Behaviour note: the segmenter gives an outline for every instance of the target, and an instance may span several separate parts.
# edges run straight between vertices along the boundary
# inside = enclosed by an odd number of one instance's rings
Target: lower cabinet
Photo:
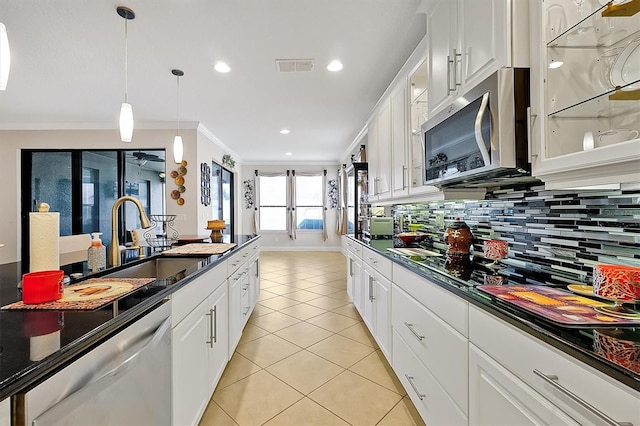
[[[391,340],[390,301],[391,281],[369,264],[365,262],[362,269],[362,297],[360,313],[365,323],[376,340],[381,350],[387,359],[391,360]],[[389,267],[391,262],[387,259],[383,261],[375,261],[376,267],[381,262],[389,262]]]
[[[573,419],[513,374],[474,345],[470,343],[469,354],[469,387],[470,393],[469,416],[470,424],[491,426],[498,425],[577,425],[581,424]]]
[[[228,360],[227,301],[227,288],[224,282],[172,329],[172,405],[173,419],[172,424],[179,425],[197,424],[204,411]]]

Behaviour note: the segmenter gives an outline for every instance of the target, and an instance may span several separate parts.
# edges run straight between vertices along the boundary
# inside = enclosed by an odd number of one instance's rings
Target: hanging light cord
[[[125,103],[128,103],[128,24],[127,26],[128,19],[126,18],[124,19],[125,23],[125,65],[124,69],[125,71],[125,97],[124,99]]]
[[[177,108],[176,106],[177,116],[177,129],[176,136],[179,136],[180,124],[179,105],[179,82],[180,76],[178,75],[176,76],[177,82],[176,96],[177,102],[176,101]]]

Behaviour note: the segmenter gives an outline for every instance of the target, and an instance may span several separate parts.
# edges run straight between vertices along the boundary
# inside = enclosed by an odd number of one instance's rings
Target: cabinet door
[[[362,261],[355,257],[350,257],[349,261],[350,263],[350,274],[349,279],[351,283],[352,291],[353,293],[352,298],[354,305],[358,311],[362,314],[364,309],[363,302],[364,298],[363,287],[363,278]]]
[[[220,286],[208,299],[209,312],[207,314],[207,319],[209,322],[209,333],[207,341],[209,350],[208,366],[209,388],[209,395],[212,395],[219,380],[226,366],[228,358],[228,309],[227,290],[226,286]]]
[[[469,344],[469,424],[476,425],[575,425],[579,424],[557,407],[479,349],[475,345]]]
[[[378,134],[377,117],[374,116],[368,124],[367,137],[367,144],[368,150],[367,154],[368,160],[368,175],[370,184],[369,189],[370,191],[368,200],[373,201],[377,200],[378,190],[378,156],[379,158],[378,149]]]
[[[257,303],[260,295],[260,277],[259,256],[255,255],[250,261],[249,277],[250,285],[250,298],[251,312],[253,309]]]
[[[408,149],[406,113],[407,101],[405,82],[402,80],[401,86],[391,95],[392,133],[392,179],[393,197],[405,196],[408,195],[409,180],[408,155]]]
[[[457,35],[456,20],[457,0],[438,0],[427,15],[429,34],[429,63],[428,104],[429,116],[443,109],[452,98],[451,94],[457,89],[453,66],[457,64],[455,55],[461,52],[455,51]]]
[[[209,397],[209,379],[208,375],[209,349],[208,341],[210,334],[210,324],[208,315],[210,306],[206,301],[199,305],[172,330],[172,413],[173,419],[172,424],[180,425],[197,424],[208,403]]]
[[[363,278],[362,276],[363,288],[362,290],[363,294],[362,307],[361,314],[365,323],[368,327],[372,334],[375,334],[375,316],[374,301],[375,275],[375,271],[372,267],[365,263],[363,265]]]
[[[378,199],[388,199],[391,195],[391,148],[391,108],[390,101],[388,98],[384,104],[377,117],[377,174],[375,183]]]
[[[230,360],[240,339],[244,322],[243,323],[242,306],[242,282],[243,274],[239,269],[233,276],[229,277],[229,285],[228,298],[229,302],[228,307],[229,313],[228,317],[229,325],[228,330],[229,328],[229,351],[228,355]]]
[[[391,330],[390,307],[391,298],[390,293],[391,284],[389,280],[379,275],[375,279],[374,296],[375,322],[376,327],[375,332],[375,336],[382,351],[390,363],[391,361]]]
[[[491,75],[491,74],[509,63],[510,43],[509,37],[511,24],[507,17],[507,0],[462,0],[458,12],[458,25],[462,57],[460,57],[461,65],[460,82],[463,87],[472,87]]]

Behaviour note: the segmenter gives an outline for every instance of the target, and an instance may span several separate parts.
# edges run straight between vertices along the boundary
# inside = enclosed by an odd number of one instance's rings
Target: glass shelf
[[[613,89],[570,106],[552,112],[547,116],[550,118],[592,118],[615,117],[627,114],[637,113],[640,107],[638,101],[640,98],[640,89],[626,90],[624,89],[637,87],[640,83],[640,79],[627,85],[617,89]],[[631,99],[619,100],[615,100],[616,97],[623,98],[627,97]]]

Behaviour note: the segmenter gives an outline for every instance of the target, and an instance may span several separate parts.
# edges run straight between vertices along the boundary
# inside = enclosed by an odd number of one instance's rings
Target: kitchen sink
[[[158,279],[172,279],[176,282],[199,269],[199,264],[203,258],[185,258],[155,257],[141,263],[137,263],[133,265],[117,271],[104,275],[107,278],[147,278],[152,277]]]

